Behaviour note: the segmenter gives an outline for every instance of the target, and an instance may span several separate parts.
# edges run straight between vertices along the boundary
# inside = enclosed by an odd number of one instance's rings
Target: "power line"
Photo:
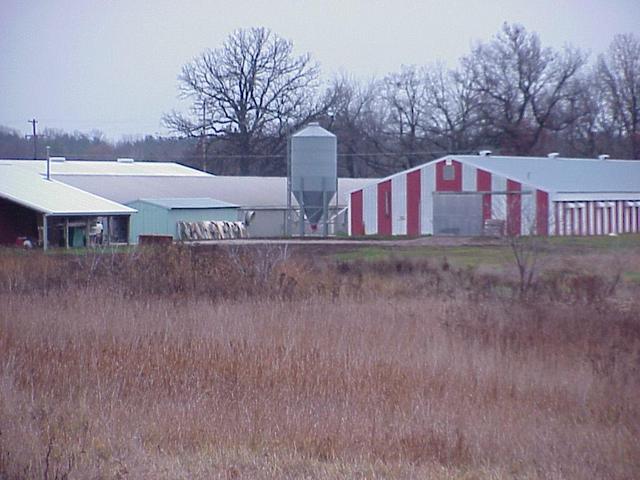
[[[339,157],[362,157],[383,156],[381,157],[390,156],[398,156],[421,155],[443,155],[456,154],[460,155],[465,154],[472,154],[477,153],[477,150],[460,151],[438,150],[434,150],[432,151],[423,151],[401,152],[394,152],[384,153],[380,152],[374,153],[340,153],[336,155]]]
[[[460,155],[465,154],[473,154],[477,153],[477,150],[456,151],[440,150],[435,150],[431,151],[421,151],[399,152],[394,152],[350,153],[338,153],[336,157],[398,157],[414,155],[441,155],[456,154]],[[232,158],[285,158],[287,154],[235,154],[215,153],[215,152],[211,155],[215,157]]]

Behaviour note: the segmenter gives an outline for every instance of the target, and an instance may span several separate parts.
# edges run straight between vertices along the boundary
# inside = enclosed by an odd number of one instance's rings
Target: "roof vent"
[[[51,156],[53,157],[49,157],[50,161],[53,162],[64,162],[66,161],[66,157],[63,157],[59,156],[55,157]]]
[[[320,125],[319,122],[315,121],[314,122],[310,122],[309,121],[308,126],[318,126]]]
[[[606,154],[602,154],[598,156],[598,158],[599,160],[604,161],[610,158],[610,155]]]
[[[480,156],[490,156],[492,152],[491,150],[482,150],[477,154]]]
[[[555,158],[559,157],[559,153],[557,152],[552,152],[547,155],[548,158]]]
[[[134,163],[134,159],[132,158],[117,158],[117,162],[120,163]]]

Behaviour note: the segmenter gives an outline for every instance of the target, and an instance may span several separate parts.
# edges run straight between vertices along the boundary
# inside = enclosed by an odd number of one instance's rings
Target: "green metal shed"
[[[175,240],[179,239],[177,225],[178,221],[194,222],[199,221],[238,221],[238,206],[233,204],[209,198],[147,198],[135,200],[126,205],[138,211],[131,216],[130,231],[130,243],[138,243],[139,235],[152,234],[171,235]]]

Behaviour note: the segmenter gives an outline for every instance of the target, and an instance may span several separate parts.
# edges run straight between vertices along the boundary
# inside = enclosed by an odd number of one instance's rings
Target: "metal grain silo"
[[[300,224],[300,234],[304,236],[304,223],[305,217],[314,232],[319,223],[323,222],[323,235],[328,235],[329,204],[337,192],[337,137],[323,128],[315,121],[291,136],[290,164],[290,189],[301,207]]]

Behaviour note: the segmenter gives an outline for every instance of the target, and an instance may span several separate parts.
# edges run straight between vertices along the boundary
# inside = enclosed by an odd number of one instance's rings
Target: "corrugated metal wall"
[[[364,235],[363,206],[363,190],[355,191],[350,195],[349,204],[349,212],[350,216],[349,227],[349,235],[353,235],[357,236]]]
[[[435,164],[429,164],[420,169],[421,173],[421,204],[420,211],[421,217],[420,221],[421,225],[421,233],[424,235],[431,235],[434,233],[433,224],[433,193],[435,190]]]
[[[477,169],[473,166],[466,164],[462,164],[462,191],[470,192],[473,191],[477,191]]]
[[[560,236],[571,235],[601,235],[631,233],[640,233],[640,201],[616,200],[593,200],[591,201],[559,201],[553,202],[555,215],[553,233]]]
[[[482,192],[491,192],[491,174],[488,172],[477,168],[476,173],[476,187],[477,191]],[[482,208],[483,210],[483,220],[491,219],[492,205],[492,195],[489,193],[484,193],[483,196],[483,204]]]
[[[407,175],[399,175],[391,179],[391,209],[392,231],[392,235],[407,235]]]
[[[377,197],[378,199],[377,191],[378,193],[377,184],[367,186],[363,190],[363,211],[364,231],[366,235],[378,234],[378,224],[377,220],[378,216]]]
[[[138,212],[131,215],[129,234],[129,242],[134,244],[138,243],[138,239],[139,235],[148,234],[152,234],[175,235],[175,228],[171,230],[168,219],[168,211],[161,207],[144,202],[139,201],[135,201],[128,204],[129,207],[135,208]]]
[[[511,180],[507,180],[507,212],[506,216],[507,234],[510,236],[515,236],[521,234],[522,224],[521,226],[522,194],[521,196],[522,188],[521,183]]]
[[[421,199],[421,170],[416,170],[406,174],[406,183],[407,193],[406,198],[407,234],[411,236],[420,236],[421,224],[420,220],[422,200]],[[401,176],[403,179],[405,176]]]
[[[491,199],[491,218],[493,219],[506,221],[507,213],[507,205],[505,192],[507,191],[507,182],[505,178],[492,174],[491,177],[491,192],[504,192],[501,194],[492,194]]]
[[[388,236],[392,235],[392,223],[391,219],[392,211],[391,180],[381,182],[377,186],[377,233],[380,235]]]

